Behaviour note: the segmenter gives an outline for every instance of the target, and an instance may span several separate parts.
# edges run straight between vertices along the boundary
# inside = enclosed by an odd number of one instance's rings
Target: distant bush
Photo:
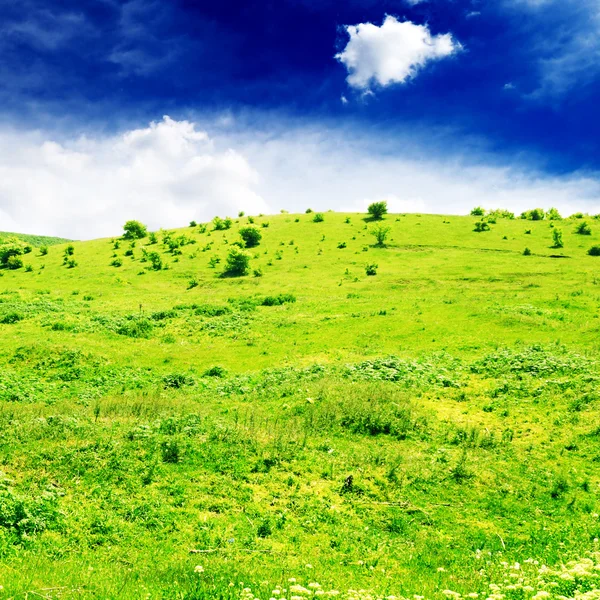
[[[377,273],[378,265],[376,264],[367,264],[365,267],[365,271],[367,276],[375,276]]]
[[[189,225],[192,229],[193,228],[197,227],[197,222],[195,220],[191,220],[193,221],[190,221]]]
[[[163,377],[162,381],[164,389],[180,389],[186,387],[194,386],[196,382],[193,376],[189,374],[179,373],[172,373],[174,374],[169,374]]]
[[[324,215],[321,213],[315,213],[312,220],[316,223],[319,223],[324,221]]]
[[[554,229],[552,232],[553,246],[551,247],[557,249],[565,247],[564,246],[562,232],[560,229]]]
[[[545,211],[539,207],[535,209],[529,210],[522,213],[520,217],[522,219],[537,221],[545,219]]]
[[[296,303],[296,297],[292,294],[280,294],[276,296],[267,296],[262,300],[261,305],[264,306],[277,306],[282,305],[286,303]]]
[[[206,304],[201,304],[203,305],[196,306],[194,311],[196,315],[200,316],[215,317],[220,316],[231,313],[231,309],[227,306],[223,306]]]
[[[163,263],[161,255],[156,251],[148,253],[147,257],[148,261],[150,261],[152,269],[157,270],[161,270],[163,267]]]
[[[489,217],[499,219],[497,218],[509,219],[511,220],[515,218],[514,213],[508,210],[504,209],[492,209],[487,212]]]
[[[236,247],[232,247],[229,252],[226,260],[224,274],[226,276],[242,276],[248,273],[250,266],[250,255],[246,252]]]
[[[485,215],[485,211],[482,207],[478,206],[478,207],[473,208],[470,213],[471,216],[483,216]]]
[[[136,338],[142,338],[146,339],[151,336],[153,329],[153,324],[149,319],[142,317],[129,317],[116,329],[116,333],[127,337]]]
[[[307,208],[305,212],[307,214],[309,214],[313,212],[314,211],[310,208]]]
[[[583,221],[576,226],[575,233],[582,235],[591,235],[592,232],[591,227],[587,222],[588,221]]]
[[[338,249],[345,249],[347,246],[346,242],[339,242],[337,246]]]
[[[576,212],[571,215],[570,218],[575,219],[583,219],[585,215],[581,212]]]
[[[266,228],[270,227],[269,226],[269,222],[268,221],[264,221],[266,222],[261,223],[261,227]]]
[[[129,257],[133,257],[134,256],[134,252],[133,249],[130,248],[125,251],[125,256]]]
[[[239,211],[238,216],[240,218],[244,217],[245,216],[245,212],[243,211]]]
[[[479,232],[483,232],[488,231],[490,230],[490,226],[488,222],[483,220],[482,220],[475,223],[474,230],[472,231]]]
[[[249,216],[248,219],[248,223],[253,224],[255,223],[255,218],[251,216]]]
[[[14,324],[24,319],[23,314],[13,311],[12,311],[0,316],[0,324]]]
[[[120,257],[116,257],[110,264],[110,266],[117,267],[117,268],[122,266],[123,265],[123,261]]]
[[[74,268],[78,265],[77,261],[73,258],[66,260],[65,263],[66,267],[70,269]]]
[[[147,229],[145,225],[138,221],[134,220],[128,220],[123,227],[124,231],[123,238],[126,239],[141,239],[147,236]]]
[[[48,247],[46,246],[41,246],[39,249],[41,257],[42,256],[46,256],[48,253]]]
[[[382,219],[384,215],[388,212],[387,201],[379,201],[372,203],[368,206],[368,213],[372,218],[377,220]]]
[[[69,244],[65,249],[64,254],[65,258],[67,256],[73,256],[74,254],[75,249],[73,245],[71,244]]]
[[[596,245],[590,248],[587,253],[591,256],[600,256],[600,246]]]
[[[14,266],[18,264],[17,261],[10,259],[17,259],[25,253],[25,243],[17,239],[10,239],[0,245],[0,267],[4,267],[14,269],[23,267],[22,259],[20,266]]]
[[[385,242],[391,230],[391,228],[387,226],[381,224],[377,224],[368,232],[375,237],[377,246],[383,247],[385,246]]]
[[[523,252],[523,255],[526,256],[530,256],[532,254],[531,250],[527,247],[526,247]]]
[[[12,256],[9,257],[5,265],[8,269],[15,270],[22,268],[24,264],[22,259],[18,256]]]
[[[552,207],[546,213],[546,218],[549,220],[562,220],[562,217],[559,212],[556,208]]]
[[[158,238],[155,232],[151,232],[148,237],[149,244],[157,244],[158,242]]]
[[[224,368],[220,366],[214,366],[204,371],[203,376],[223,378],[227,375],[227,370]]]
[[[219,231],[226,230],[230,229],[233,224],[232,218],[228,217],[222,219],[218,216],[213,219],[213,224],[214,230]]]

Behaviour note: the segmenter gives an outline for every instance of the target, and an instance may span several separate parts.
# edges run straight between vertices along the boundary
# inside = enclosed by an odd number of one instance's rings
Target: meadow
[[[379,221],[365,214],[307,213],[219,219],[178,229],[81,242],[1,235],[0,248],[21,247],[0,274],[0,598],[68,598],[289,599],[317,596],[351,598],[543,598],[600,597],[600,472],[600,321],[600,257],[589,251],[600,244],[600,220],[582,214],[563,219],[552,213],[512,219],[505,213],[464,216],[389,214]],[[246,274],[226,273],[229,257],[243,255],[249,263]],[[253,229],[249,244],[240,235]]]

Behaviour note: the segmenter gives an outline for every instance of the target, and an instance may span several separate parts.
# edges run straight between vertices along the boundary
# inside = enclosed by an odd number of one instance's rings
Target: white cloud
[[[428,62],[450,56],[460,49],[461,45],[449,34],[432,35],[426,25],[415,24],[410,21],[398,21],[395,17],[387,15],[381,27],[368,23],[345,27],[350,38],[344,50],[335,56],[348,70],[347,82],[352,88],[367,89],[374,83],[383,86],[405,82],[416,75]]]
[[[522,167],[528,162],[520,156],[514,165],[487,154],[481,145],[449,157],[441,151],[447,144],[467,149],[465,140],[445,140],[428,132],[358,134],[347,128],[328,128],[322,124],[294,128],[269,116],[265,129],[245,127],[243,117],[226,126],[215,117],[201,127],[187,121],[165,120],[109,137],[86,137],[56,142],[33,132],[0,132],[0,230],[62,235],[81,239],[118,234],[127,218],[140,219],[154,229],[187,225],[190,220],[205,221],[218,214],[235,216],[242,209],[249,214],[277,212],[281,209],[302,213],[309,206],[316,210],[364,210],[372,200],[387,199],[393,211],[456,214],[467,214],[473,206],[504,207],[519,213],[527,208],[556,206],[564,214],[580,211],[600,213],[600,175],[587,172],[570,176],[552,176]],[[260,124],[260,116],[253,115],[252,120]]]
[[[68,237],[83,238],[116,234],[124,221],[130,218],[140,218],[153,228],[184,225],[192,219],[206,220],[218,214],[234,215],[243,208],[252,212],[268,212],[268,206],[255,190],[259,181],[258,174],[240,153],[232,149],[217,150],[209,136],[187,121],[174,121],[166,116],[161,122],[111,137],[95,139],[82,138],[61,143],[45,140],[38,135],[15,132],[0,134],[0,229],[64,235]]]

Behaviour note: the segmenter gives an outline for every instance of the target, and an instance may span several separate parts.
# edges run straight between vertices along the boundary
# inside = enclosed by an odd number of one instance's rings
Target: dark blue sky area
[[[554,173],[600,168],[600,120],[596,117],[600,85],[600,25],[596,3],[520,0],[430,0],[413,5],[400,0],[276,0],[257,2],[178,0],[171,2],[94,0],[27,0],[21,3],[0,0],[2,27],[0,37],[0,94],[4,120],[35,126],[68,115],[73,128],[85,128],[89,123],[110,130],[129,120],[154,120],[167,113],[176,118],[191,112],[238,110],[274,111],[287,117],[382,128],[386,130],[429,127],[453,130],[466,137],[484,138],[489,149],[514,156],[522,152],[536,156],[540,164]],[[449,33],[464,47],[451,57],[430,63],[409,82],[372,89],[375,94],[365,98],[346,84],[347,71],[333,56],[347,45],[348,37],[343,26],[369,22],[380,25],[386,14],[418,24],[427,24],[432,34]]]

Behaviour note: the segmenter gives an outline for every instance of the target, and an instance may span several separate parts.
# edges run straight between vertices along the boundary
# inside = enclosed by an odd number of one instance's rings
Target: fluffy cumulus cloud
[[[361,90],[368,90],[373,84],[384,86],[405,82],[416,75],[427,63],[447,57],[457,52],[461,47],[451,34],[432,35],[427,25],[420,25],[407,21],[400,21],[388,15],[380,27],[369,22],[346,27],[349,38],[347,45],[336,57],[346,68],[348,72],[347,82],[351,87]]]
[[[206,133],[197,130],[194,124],[165,117],[162,121],[117,135],[103,138],[84,137],[59,143],[34,134],[15,132],[0,132],[0,230],[55,234],[78,238],[87,238],[118,233],[123,221],[132,218],[141,219],[153,228],[185,225],[191,219],[206,220],[217,214],[233,215],[243,208],[253,212],[268,212],[268,206],[256,191],[259,180],[258,175],[241,153],[233,149],[218,149]]]

